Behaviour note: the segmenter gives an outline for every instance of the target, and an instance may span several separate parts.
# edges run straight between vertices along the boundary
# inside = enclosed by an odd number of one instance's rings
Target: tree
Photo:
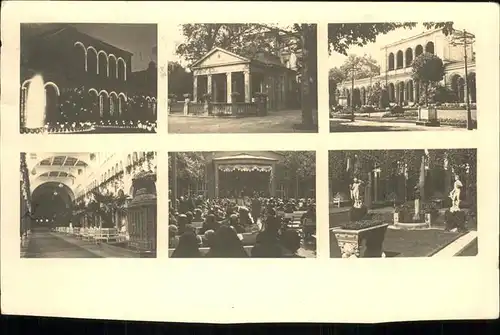
[[[274,46],[270,43],[268,36],[269,28],[259,24],[184,24],[182,27],[182,32],[185,38],[185,42],[181,43],[176,49],[176,53],[184,57],[190,63],[198,60],[208,52],[214,48],[219,47],[242,56],[253,58],[258,51],[272,52],[276,51]]]
[[[168,89],[169,95],[174,95],[179,98],[183,96],[184,93],[193,93],[193,78],[191,73],[187,72],[185,68],[181,64],[177,62],[168,62]]]
[[[205,172],[205,168],[206,162],[205,157],[202,152],[178,152],[176,153],[172,153],[177,155],[177,178],[189,182],[190,184],[198,182],[204,180]],[[169,171],[172,171],[171,153],[168,157]]]
[[[337,88],[338,88],[339,84],[346,80],[346,77],[344,72],[339,69],[341,68],[335,67],[336,68],[331,68],[329,71],[329,89],[330,105],[338,104],[336,100],[335,100]]]
[[[299,184],[304,181],[312,181],[315,185],[316,165],[315,151],[287,151],[281,153],[284,157],[283,163],[287,170],[291,172],[291,175],[296,185],[296,196],[300,195],[299,194]]]
[[[444,75],[444,65],[442,60],[437,56],[431,53],[425,52],[414,59],[412,66],[412,78],[416,81],[420,83],[424,86],[424,95],[425,105],[429,104],[429,87],[431,84],[435,84],[439,82],[443,79]]]

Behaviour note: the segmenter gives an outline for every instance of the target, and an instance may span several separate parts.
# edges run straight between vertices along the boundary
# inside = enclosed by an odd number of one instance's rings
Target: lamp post
[[[471,130],[473,129],[471,112],[470,105],[469,89],[468,78],[468,68],[467,63],[468,59],[467,50],[467,46],[473,44],[474,35],[467,32],[464,28],[463,32],[455,31],[452,38],[452,45],[456,46],[463,45],[464,51],[464,59],[465,81],[464,83],[465,87],[465,96],[467,112],[467,130]]]

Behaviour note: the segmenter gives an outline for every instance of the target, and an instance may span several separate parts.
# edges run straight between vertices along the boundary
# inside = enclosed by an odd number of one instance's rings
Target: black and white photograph
[[[310,258],[316,257],[316,162],[314,151],[220,151],[216,152],[171,152],[168,157],[169,165],[169,256],[173,258]]]
[[[40,23],[34,24],[22,23],[20,37],[21,58],[20,63],[20,133],[75,134],[146,133],[156,133],[157,113],[157,24],[79,23]]]
[[[360,132],[438,130],[477,130],[475,28],[475,22],[470,20],[461,22],[403,23],[392,22],[378,23],[337,23],[328,25],[328,44],[330,132]]]
[[[329,177],[330,195],[329,216],[330,238],[330,257],[335,258],[380,257],[435,257],[476,256],[478,252],[477,227],[477,149],[410,149],[406,150],[329,150]]]
[[[168,69],[168,133],[314,133],[318,131],[317,43],[317,24],[294,24],[290,25],[268,24],[215,24],[185,24],[173,27],[168,31],[169,39],[167,47],[170,55]]]
[[[156,178],[157,156],[156,152],[104,152],[92,153],[82,152],[76,153],[48,152],[26,153],[22,152],[20,158],[21,179],[20,216],[21,258],[156,258],[157,217]]]

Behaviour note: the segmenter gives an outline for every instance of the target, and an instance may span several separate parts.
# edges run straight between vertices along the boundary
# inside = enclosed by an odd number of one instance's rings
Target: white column
[[[194,75],[193,78],[193,102],[196,102],[198,100],[197,97],[197,92],[198,80],[198,76]]]
[[[226,87],[227,103],[232,103],[232,95],[231,97],[232,91],[232,74],[233,73],[230,72],[226,73]]]
[[[247,103],[251,102],[251,81],[250,74],[249,70],[248,70],[244,72],[244,81],[245,93],[245,102]]]
[[[207,76],[207,92],[213,99],[212,90],[212,76],[213,75],[209,74]]]

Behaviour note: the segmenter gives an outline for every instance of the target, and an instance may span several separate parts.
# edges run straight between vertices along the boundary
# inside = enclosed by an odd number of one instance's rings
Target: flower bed
[[[358,220],[360,221],[349,222],[344,224],[339,228],[346,230],[360,230],[369,228],[377,226],[383,224],[383,222],[382,221],[374,220]]]
[[[62,123],[58,122],[54,124],[46,124],[43,128],[29,129],[22,129],[21,132],[24,133],[77,133],[91,132],[98,128],[130,129],[142,129],[151,132],[156,132],[156,122],[144,121],[130,121],[120,120],[122,121],[114,120],[116,121],[84,122],[64,122]]]

